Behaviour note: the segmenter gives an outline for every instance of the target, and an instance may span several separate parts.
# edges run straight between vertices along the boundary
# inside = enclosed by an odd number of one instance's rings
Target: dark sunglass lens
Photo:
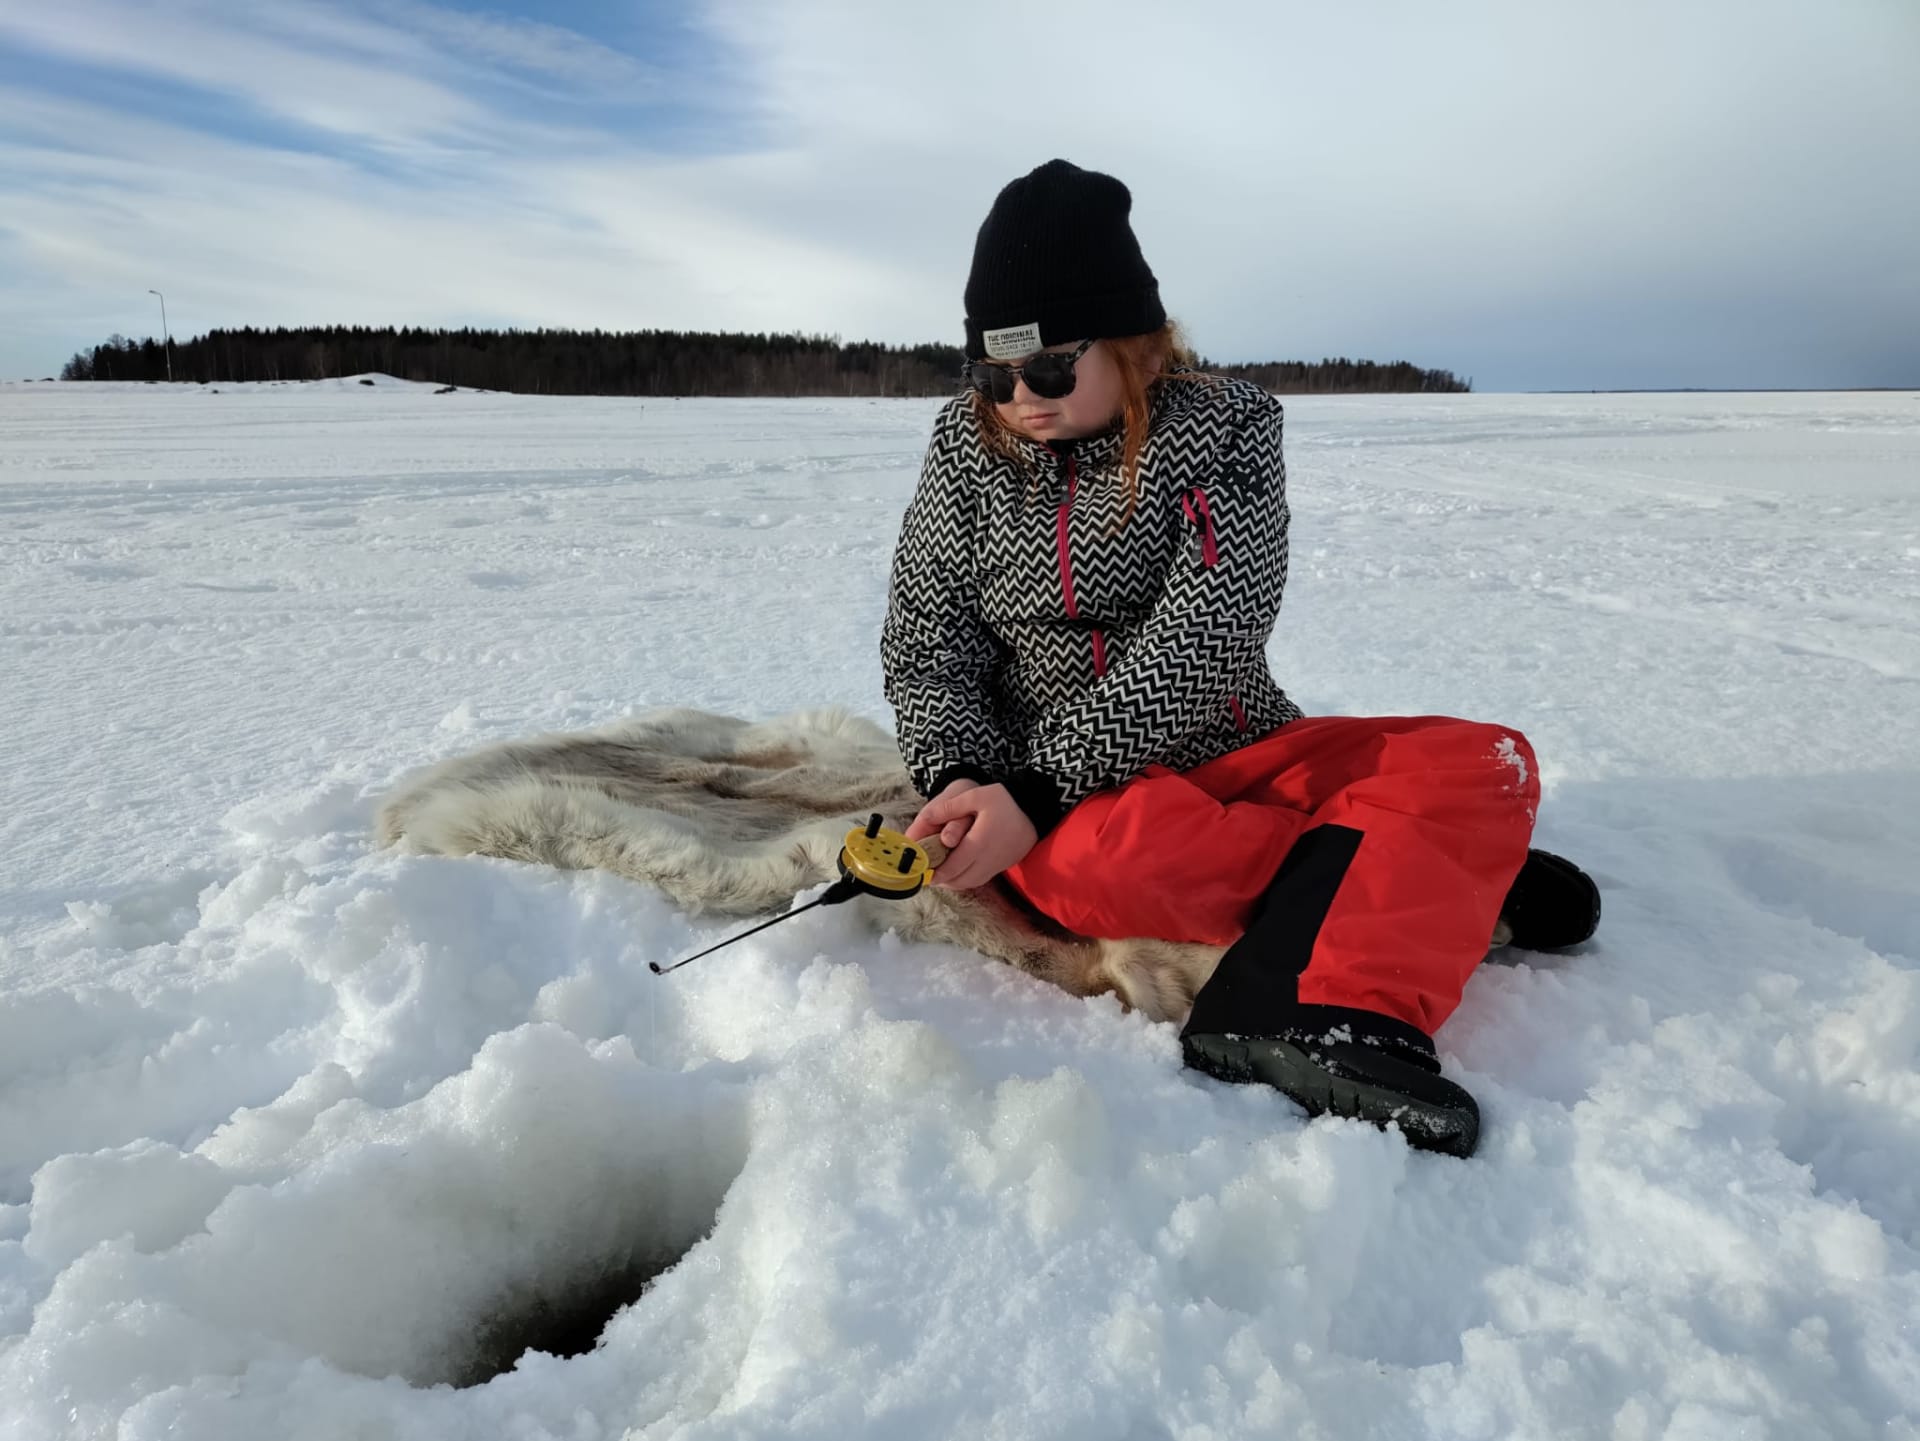
[[[1049,399],[1062,398],[1071,393],[1075,385],[1074,361],[1068,355],[1048,353],[1035,356],[1024,368],[1024,378],[1028,387],[1036,396]]]
[[[969,370],[975,388],[995,402],[1003,404],[1012,400],[1015,389],[1014,373],[1007,367],[977,362]]]
[[[996,401],[1001,401],[1005,399],[1000,393],[1003,389],[1010,393],[1012,387],[1002,367],[977,362],[968,364],[966,371],[968,382],[978,392]]]

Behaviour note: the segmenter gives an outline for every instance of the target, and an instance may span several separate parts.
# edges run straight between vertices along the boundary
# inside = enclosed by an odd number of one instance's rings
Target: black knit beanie
[[[965,293],[967,358],[1017,359],[1041,348],[1084,339],[1137,335],[1157,330],[1167,321],[1156,282],[1129,224],[1131,193],[1118,179],[1056,158],[1004,186],[980,228]]]

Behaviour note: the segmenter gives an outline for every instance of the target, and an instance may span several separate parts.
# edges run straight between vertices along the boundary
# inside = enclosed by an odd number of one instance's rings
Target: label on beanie
[[[983,341],[987,355],[995,359],[1017,359],[1041,349],[1040,328],[1036,321],[1022,325],[983,332]]]

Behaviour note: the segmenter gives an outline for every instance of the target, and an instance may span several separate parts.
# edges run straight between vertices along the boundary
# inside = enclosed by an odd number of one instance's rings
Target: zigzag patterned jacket
[[[1139,506],[1123,527],[1122,431],[1050,446],[1015,437],[1013,457],[990,448],[965,394],[942,410],[896,548],[881,646],[886,694],[895,710],[902,753],[917,789],[931,797],[957,777],[1004,783],[1043,835],[1080,799],[1135,778],[1151,764],[1184,771],[1256,740],[1302,714],[1275,683],[1264,655],[1287,577],[1287,519],[1280,402],[1250,383],[1186,372],[1155,387],[1149,438],[1139,466]]]

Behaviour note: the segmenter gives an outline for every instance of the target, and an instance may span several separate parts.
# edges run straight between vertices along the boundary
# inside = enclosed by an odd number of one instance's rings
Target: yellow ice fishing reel
[[[882,815],[874,813],[864,828],[850,829],[837,860],[842,881],[851,883],[858,891],[885,899],[904,899],[917,893],[946,859],[947,851],[935,835],[916,842],[908,840],[904,834],[884,827]]]
[[[649,961],[651,971],[661,976],[710,953],[818,906],[840,904],[860,894],[901,901],[918,893],[947,859],[948,851],[936,835],[916,842],[884,826],[882,814],[873,813],[865,826],[849,830],[837,860],[840,877],[819,898],[667,967]]]

